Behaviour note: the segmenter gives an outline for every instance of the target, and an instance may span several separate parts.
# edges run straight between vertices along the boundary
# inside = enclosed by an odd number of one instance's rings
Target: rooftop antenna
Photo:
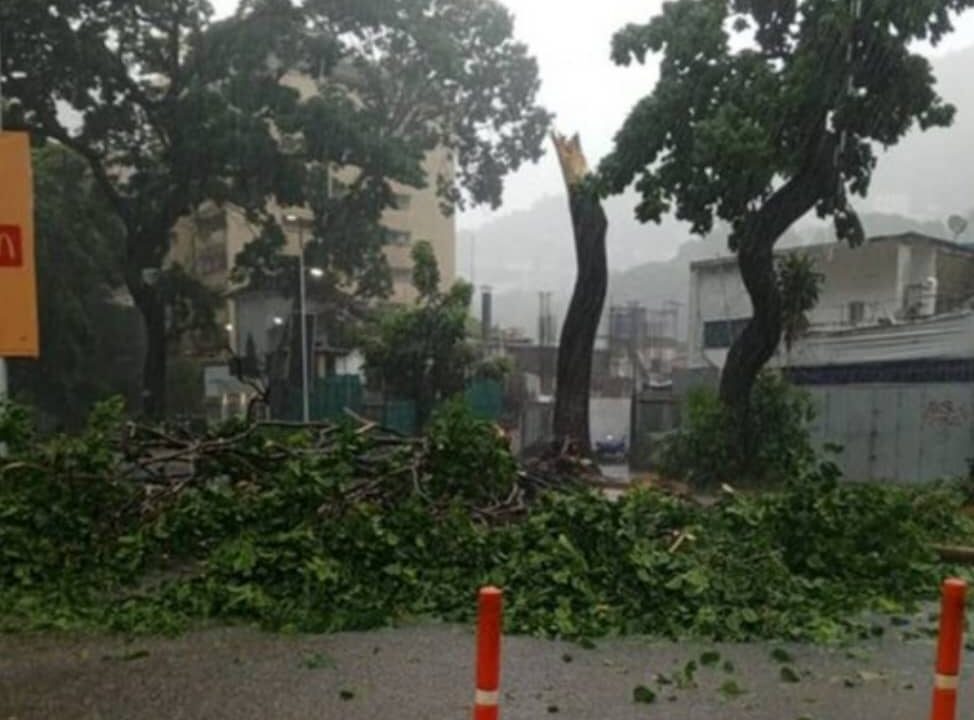
[[[968,221],[960,215],[952,215],[948,218],[947,223],[948,227],[954,236],[953,238],[954,242],[958,242],[959,237],[965,232],[968,227]]]

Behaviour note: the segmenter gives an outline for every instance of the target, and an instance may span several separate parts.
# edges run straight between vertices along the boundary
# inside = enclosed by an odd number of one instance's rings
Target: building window
[[[704,349],[725,349],[730,347],[733,343],[743,332],[750,319],[741,319],[710,321],[704,323]]]
[[[865,318],[865,303],[861,301],[854,301],[849,303],[849,320],[851,325],[858,325],[864,322]]]
[[[411,245],[411,233],[407,231],[393,230],[386,229],[386,243],[389,245],[403,247],[407,247]]]

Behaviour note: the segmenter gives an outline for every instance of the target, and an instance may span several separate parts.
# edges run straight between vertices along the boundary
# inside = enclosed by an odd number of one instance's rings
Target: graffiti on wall
[[[964,427],[969,421],[969,412],[965,405],[951,400],[929,401],[923,416],[923,425],[941,429]]]

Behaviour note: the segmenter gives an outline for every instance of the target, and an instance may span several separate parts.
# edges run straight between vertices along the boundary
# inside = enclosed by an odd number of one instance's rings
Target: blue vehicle
[[[627,452],[627,445],[625,436],[617,437],[610,434],[605,436],[602,440],[597,441],[595,447],[595,451],[598,458],[603,459],[625,459]]]

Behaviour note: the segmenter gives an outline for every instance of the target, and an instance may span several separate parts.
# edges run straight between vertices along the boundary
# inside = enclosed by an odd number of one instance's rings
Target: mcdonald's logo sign
[[[22,267],[24,262],[23,242],[21,227],[13,225],[0,225],[0,268],[9,267]]]
[[[35,235],[30,140],[25,133],[0,132],[0,168],[2,172],[0,183],[0,357],[37,357],[39,353],[39,336],[35,253]]]

